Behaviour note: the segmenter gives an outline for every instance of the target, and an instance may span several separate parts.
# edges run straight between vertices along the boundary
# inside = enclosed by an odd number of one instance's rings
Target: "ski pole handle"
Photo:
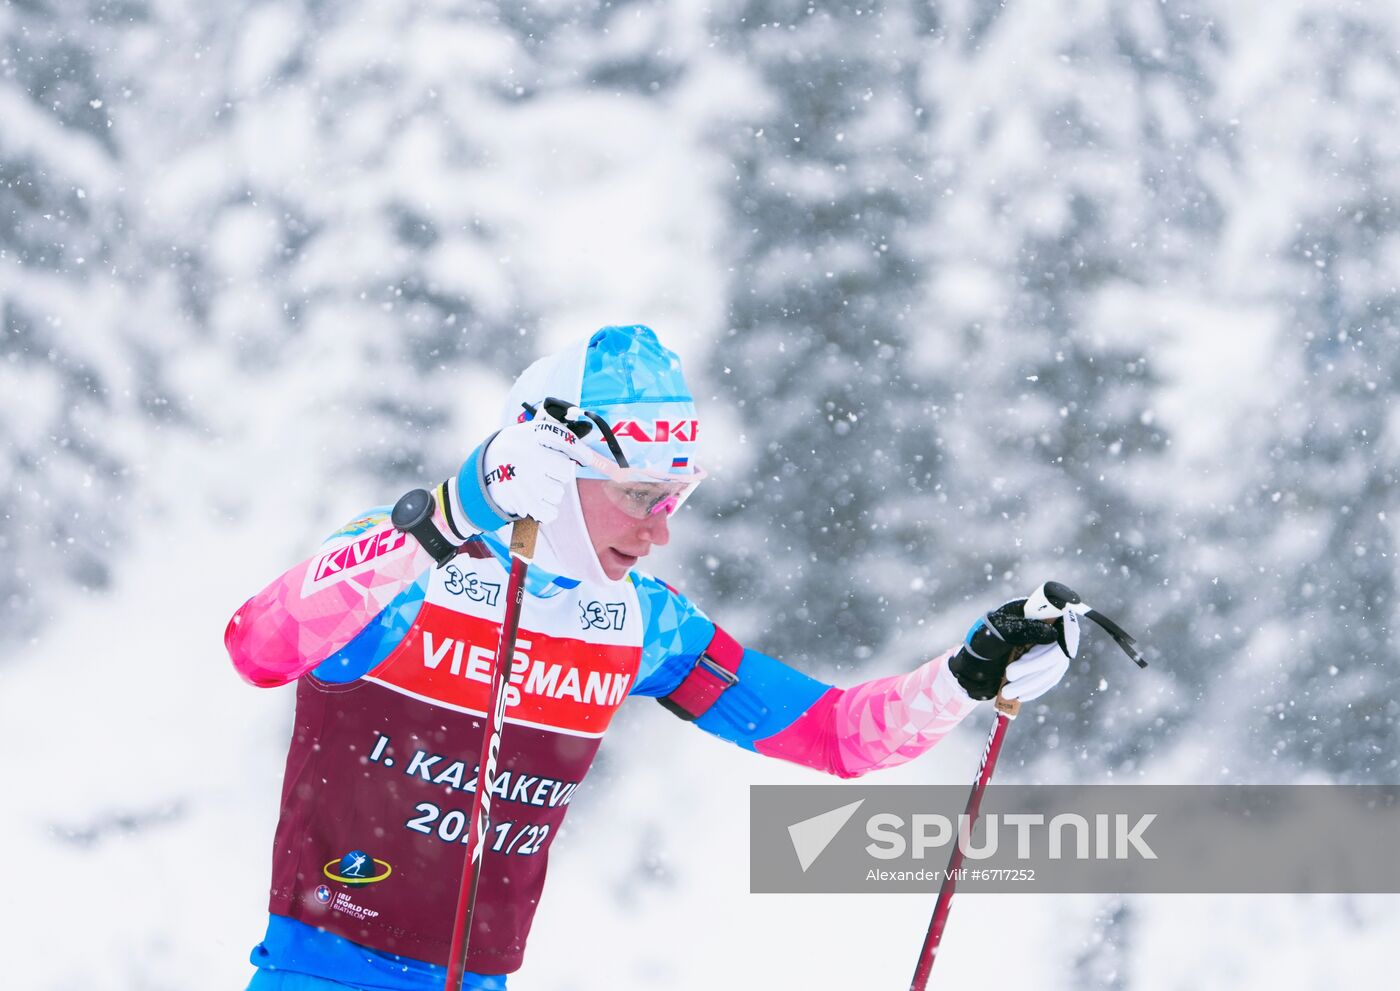
[[[531,517],[526,517],[514,522],[511,533],[510,553],[513,558],[517,558],[527,563],[533,560],[539,527],[538,521]]]
[[[999,691],[994,701],[994,707],[996,711],[1012,719],[1016,718],[1019,713],[1021,704],[1020,699],[1005,699]],[[1004,679],[1002,687],[1007,683]]]
[[[1027,618],[1051,621],[1060,617],[1066,610],[1082,603],[1080,596],[1072,590],[1060,583],[1052,581],[1043,583],[1028,598],[1023,608],[1023,613]]]
[[[1007,699],[1003,697],[1002,692],[1009,680],[1004,674],[1002,681],[994,701],[994,710],[1010,719],[1016,718],[1020,711],[1021,703],[1020,699]],[[1028,646],[1018,646],[1012,648],[1008,664],[1018,659],[1028,650]]]
[[[1071,612],[1094,621],[1110,635],[1131,660],[1141,668],[1148,667],[1148,661],[1136,644],[1136,640],[1111,619],[1087,604],[1077,593],[1060,583],[1051,581],[1043,584],[1028,598],[1023,608],[1023,614],[1028,618],[1050,621]]]
[[[1021,706],[1021,699],[1007,699],[1001,694],[1009,679],[1004,675],[994,702],[994,710],[1012,720],[1018,716]],[[1046,618],[1045,612],[1033,613],[1032,609],[1035,605],[1037,597],[1041,597],[1043,603],[1043,592],[1046,586],[1042,586],[1027,602],[1024,611],[1027,617],[1040,619],[1048,624],[1054,624],[1055,618]],[[1015,662],[1030,649],[1030,644],[1011,647],[1008,664]],[[1062,615],[1062,610],[1055,615]],[[1046,583],[1052,586],[1056,583]],[[1056,608],[1050,604],[1051,609]]]

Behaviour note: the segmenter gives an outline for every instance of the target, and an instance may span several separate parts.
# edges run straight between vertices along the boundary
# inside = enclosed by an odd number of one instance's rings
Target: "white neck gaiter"
[[[591,584],[613,585],[619,583],[607,577],[593,548],[579,498],[576,478],[565,485],[565,493],[558,516],[551,522],[540,527],[540,540],[536,549],[536,562],[543,570]]]

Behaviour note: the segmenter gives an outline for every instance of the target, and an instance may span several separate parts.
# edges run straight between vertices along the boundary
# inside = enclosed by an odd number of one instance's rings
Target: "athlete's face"
[[[580,479],[577,484],[581,507],[593,547],[605,573],[613,581],[619,580],[656,546],[665,546],[669,541],[669,514],[664,511],[656,512],[641,519],[634,518],[617,505],[603,489],[604,480]]]

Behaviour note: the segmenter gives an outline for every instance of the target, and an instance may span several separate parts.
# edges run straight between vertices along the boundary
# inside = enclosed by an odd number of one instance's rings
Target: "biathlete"
[[[237,671],[256,687],[296,684],[296,711],[273,850],[268,930],[253,952],[250,991],[364,989],[442,991],[486,712],[491,664],[503,618],[511,522],[531,516],[541,528],[523,599],[467,961],[466,989],[501,989],[522,961],[532,920],[543,889],[550,847],[616,710],[631,697],[654,698],[682,719],[739,747],[845,778],[907,762],[931,748],[1001,686],[1005,698],[1035,699],[1059,682],[1071,660],[1056,626],[1024,618],[1018,599],[977,620],[966,639],[909,673],[836,688],[736,640],[675,588],[638,568],[653,548],[667,544],[672,517],[705,476],[695,457],[701,424],[677,358],[646,326],[605,327],[582,343],[532,364],[513,385],[498,429],[434,493],[433,523],[459,552],[442,567],[418,540],[392,527],[389,508],[372,509],[335,532],[317,551],[245,603],[231,619],[224,639]],[[617,452],[600,428],[583,436],[546,410],[549,396],[598,415],[611,429]],[[628,467],[602,473],[582,446]]]

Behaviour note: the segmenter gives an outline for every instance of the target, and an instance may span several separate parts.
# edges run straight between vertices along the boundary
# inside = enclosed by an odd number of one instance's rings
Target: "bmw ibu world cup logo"
[[[331,898],[331,890],[324,884],[318,886],[315,890],[314,895],[317,901],[322,904],[327,904]]]
[[[388,862],[371,857],[362,850],[352,850],[341,858],[328,861],[323,868],[323,873],[327,878],[348,885],[365,885],[384,880],[393,872]],[[317,897],[321,896],[318,888]]]

